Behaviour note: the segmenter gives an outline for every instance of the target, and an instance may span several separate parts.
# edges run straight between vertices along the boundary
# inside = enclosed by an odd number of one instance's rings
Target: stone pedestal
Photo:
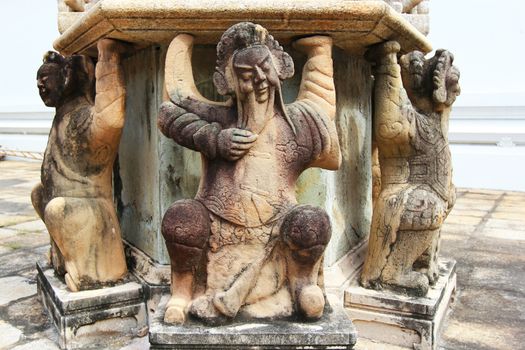
[[[440,275],[438,280],[425,297],[418,298],[405,296],[386,290],[379,291],[362,288],[355,282],[345,291],[345,306],[349,315],[359,332],[359,336],[379,342],[414,349],[436,349],[440,328],[448,307],[455,294],[456,284],[455,260],[439,259]]]
[[[237,321],[229,325],[213,327],[203,325],[196,321],[190,321],[181,326],[163,323],[165,306],[169,296],[164,296],[157,312],[152,318],[150,325],[150,339],[151,349],[176,349],[180,350],[201,349],[334,349],[352,349],[356,341],[356,332],[354,327],[341,306],[333,307],[331,312],[327,309],[324,316],[319,321],[308,323],[297,323],[286,320],[252,320],[248,322]]]
[[[62,349],[89,348],[100,349],[118,345],[132,337],[143,336],[147,333],[147,313],[143,295],[142,286],[134,281],[130,281],[113,287],[77,292],[69,292],[65,284],[57,277],[52,269],[42,263],[37,263],[38,277],[37,275],[38,293],[59,334],[59,344]]]

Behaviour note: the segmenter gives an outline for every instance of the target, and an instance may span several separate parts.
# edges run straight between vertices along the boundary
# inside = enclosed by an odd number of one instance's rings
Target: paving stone
[[[489,200],[493,201],[498,199],[498,198],[502,196],[502,192],[498,193],[499,192],[493,193],[481,193],[477,192],[477,193],[472,192],[468,192],[462,197],[466,199],[483,200]]]
[[[3,240],[4,239],[9,237],[16,236],[17,235],[17,231],[7,228],[0,228],[0,244]]]
[[[25,270],[27,269],[34,270],[36,261],[42,258],[42,254],[37,252],[36,250],[29,250],[19,249],[9,254],[5,254],[0,257],[0,277],[12,275],[16,272]]]
[[[40,220],[36,220],[22,223],[16,225],[10,226],[7,228],[20,231],[33,232],[46,230],[46,227],[42,220],[38,219]]]
[[[501,331],[494,327],[489,327],[481,324],[461,322],[454,320],[449,325],[442,336],[447,340],[451,340],[453,344],[457,344],[458,339],[460,344],[470,344],[472,350],[474,344],[480,345],[484,348],[499,349],[504,349],[499,345],[503,343],[506,336]]]
[[[3,321],[0,321],[0,349],[3,349],[13,345],[19,341],[22,335],[22,332],[18,329],[8,324]]]
[[[518,199],[525,200],[525,192],[512,192],[508,191],[510,192],[506,192],[504,198],[514,198]]]
[[[501,219],[493,219],[491,218],[487,220],[485,224],[485,228],[497,228],[510,230],[521,231],[525,231],[525,226],[522,222],[518,221],[514,221]]]
[[[29,248],[40,246],[47,244],[49,244],[50,240],[48,232],[22,232],[17,235],[9,237],[4,239],[0,238],[0,245],[11,248],[13,250]]]
[[[442,228],[442,233],[447,233],[461,235],[469,235],[473,233],[475,227],[471,225],[454,224],[447,221],[445,221],[445,223]]]
[[[9,253],[13,252],[13,249],[11,247],[0,245],[0,255],[8,254]]]
[[[0,212],[2,213],[13,214],[13,215],[17,213],[22,214],[29,214],[34,210],[31,204],[26,202],[27,203],[19,203],[9,200],[11,199],[7,199],[5,200],[0,198]]]
[[[377,342],[364,338],[359,338],[359,336],[357,342],[353,349],[357,350],[379,350],[383,349],[394,350],[407,350],[407,348],[379,342]]]
[[[5,227],[13,225],[20,223],[29,221],[37,219],[37,214],[31,215],[6,214],[0,213],[0,227]]]
[[[494,238],[510,240],[514,240],[525,241],[525,231],[515,231],[506,229],[490,228],[485,228],[483,231],[483,235],[486,236]]]
[[[37,291],[36,284],[31,284],[29,280],[23,277],[17,276],[11,276],[9,277],[0,278],[0,286],[4,286],[0,290],[0,306],[5,305],[13,301],[36,294]]]
[[[119,350],[145,350],[149,349],[150,345],[149,340],[147,336],[142,337],[134,339],[131,343],[126,346],[123,347]]]
[[[42,303],[37,295],[24,299],[12,303],[7,307],[4,318],[10,322],[13,325],[23,330],[24,334],[28,336],[42,332],[52,327],[52,323],[43,307]]]
[[[10,350],[59,350],[60,348],[52,341],[48,339],[39,339],[41,340],[34,341],[21,345],[15,347]]]
[[[489,211],[487,210],[464,209],[456,208],[454,207],[454,208],[449,215],[449,217],[453,215],[456,216],[468,216],[479,217],[483,217],[489,213]]]
[[[525,203],[521,203],[521,205],[516,204],[509,202],[502,202],[493,210],[496,212],[504,212],[517,213],[521,213],[524,217],[525,215]]]
[[[458,194],[465,193],[480,194],[497,195],[501,195],[503,192],[501,190],[483,189],[458,189],[457,192]]]
[[[489,201],[477,202],[471,202],[470,200],[466,200],[463,202],[457,202],[454,207],[455,210],[459,209],[468,210],[484,210],[486,211],[491,210],[494,206],[494,202]]]
[[[525,223],[525,214],[521,213],[505,212],[494,212],[491,214],[491,218],[502,219],[508,220],[519,221],[523,222],[524,225]]]
[[[475,226],[479,224],[483,218],[470,216],[454,215],[449,215],[445,221],[445,222],[451,224],[457,224]]]

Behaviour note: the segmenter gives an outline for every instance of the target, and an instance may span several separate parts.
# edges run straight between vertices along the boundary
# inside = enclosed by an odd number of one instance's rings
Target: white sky
[[[22,106],[35,106],[41,109],[46,108],[41,101],[36,86],[36,73],[42,62],[42,57],[45,52],[52,49],[52,42],[58,37],[57,20],[57,0],[48,0],[26,1],[18,0],[16,1],[2,1],[0,13],[0,27],[2,50],[0,57],[0,108]]]
[[[443,48],[450,50],[455,56],[455,63],[461,71],[460,83],[462,88],[463,95],[480,93],[486,94],[489,99],[493,96],[503,104],[510,102],[514,104],[525,105],[525,66],[523,62],[525,58],[525,2],[521,0],[494,1],[490,0],[430,0],[431,23],[429,37],[434,49]],[[502,102],[502,95],[506,95],[507,102]],[[458,99],[459,104],[465,103],[462,99]],[[499,104],[497,100],[493,103]]]

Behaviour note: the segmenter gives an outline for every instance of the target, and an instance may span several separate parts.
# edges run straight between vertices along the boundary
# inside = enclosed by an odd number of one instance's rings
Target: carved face
[[[255,100],[259,103],[266,102],[279,84],[279,78],[269,50],[263,46],[256,46],[239,51],[236,53],[233,59],[233,65],[235,74],[237,78],[239,99],[244,102],[251,93],[255,94]]]
[[[423,54],[420,52],[412,52],[403,57],[402,72],[405,88],[409,94],[409,95],[418,92],[422,92],[423,88],[423,84],[425,72],[425,60]]]
[[[61,72],[60,66],[56,64],[48,63],[50,64],[43,64],[38,71],[37,76],[37,86],[39,90],[39,94],[45,105],[49,107],[56,107],[62,98],[64,88],[65,80]]]

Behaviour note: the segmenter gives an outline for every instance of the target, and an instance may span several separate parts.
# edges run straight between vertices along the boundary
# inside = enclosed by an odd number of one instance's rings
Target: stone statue
[[[387,3],[391,6],[397,11],[403,13],[410,13],[424,0],[386,0]]]
[[[97,3],[99,0],[58,0],[59,9],[60,11],[83,12],[90,9],[93,5]]]
[[[226,104],[208,101],[197,92],[192,76],[191,57],[193,38],[188,35],[178,35],[169,47],[166,62],[166,88],[171,100],[162,105],[157,123],[163,134],[185,147],[200,152],[202,157],[202,179],[195,199],[177,201],[165,213],[162,223],[162,230],[171,260],[172,278],[172,295],[167,305],[165,322],[184,323],[188,314],[209,324],[220,323],[239,315],[258,318],[297,316],[304,319],[317,319],[322,316],[325,302],[321,273],[322,255],[331,235],[331,226],[328,216],[322,209],[307,205],[297,205],[294,186],[299,175],[310,166],[334,170],[339,168],[341,158],[335,123],[335,102],[331,38],[323,36],[303,38],[294,43],[294,48],[308,54],[296,103],[284,105],[280,83],[294,74],[293,61],[274,38],[261,26],[245,22],[234,25],[224,33],[217,47],[217,65],[213,80],[219,93],[232,97]]]
[[[401,46],[396,42],[387,42],[368,50],[367,57],[376,63],[375,72],[374,137],[378,148],[381,177],[381,190],[374,207],[368,252],[361,277],[361,284],[368,288],[379,288],[386,286],[417,296],[423,296],[438,277],[437,254],[441,226],[455,202],[455,189],[452,183],[452,167],[447,134],[451,106],[460,92],[458,70],[453,64],[453,54],[444,50],[438,50],[432,58],[426,60],[423,53],[415,51],[401,57],[399,65],[397,57]]]
[[[57,273],[64,276],[68,288],[73,291],[95,288],[121,280],[127,273],[121,233],[112,198],[112,171],[125,118],[125,89],[120,61],[120,55],[124,46],[110,39],[98,41],[98,62],[95,69],[90,57],[78,55],[66,57],[51,51],[46,54],[37,75],[37,83],[40,95],[46,106],[55,107],[56,111],[42,165],[41,182],[32,191],[32,204],[45,224],[51,236],[51,262]]]

